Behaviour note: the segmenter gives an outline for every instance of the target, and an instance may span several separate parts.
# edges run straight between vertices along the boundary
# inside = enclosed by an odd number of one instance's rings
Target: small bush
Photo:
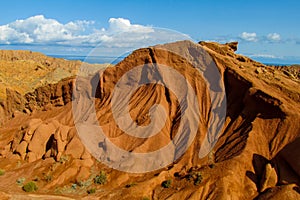
[[[199,171],[197,174],[196,172],[196,177],[194,181],[194,185],[199,185],[202,181],[203,177],[202,179],[202,175]]]
[[[105,184],[107,180],[106,173],[103,171],[101,171],[99,175],[97,175],[94,179],[94,183],[99,184]]]
[[[150,198],[148,197],[142,197],[142,200],[150,200]]]
[[[130,183],[125,186],[127,188],[133,187],[134,186],[138,184],[134,182],[132,183]]]
[[[16,183],[20,186],[22,186],[26,179],[23,177],[19,178],[16,180]]]
[[[215,166],[215,164],[211,163],[213,164],[209,164],[209,166],[212,170]]]
[[[53,175],[46,175],[45,174],[44,179],[46,182],[51,182],[53,177],[51,176]]]
[[[68,161],[69,161],[69,156],[65,155],[62,155],[60,158],[59,163],[62,164]]]
[[[96,192],[96,189],[94,188],[92,188],[88,190],[87,191],[88,194],[92,194]]]
[[[77,189],[77,184],[75,183],[73,184],[72,184],[71,188],[75,190]]]
[[[169,179],[162,182],[162,187],[167,188],[169,188],[171,186],[172,182],[173,181]]]
[[[23,186],[23,190],[26,192],[33,192],[38,190],[38,188],[35,183],[36,182],[31,182],[33,181],[29,182]]]
[[[91,185],[92,184],[92,180],[87,180],[85,181],[80,181],[76,182],[77,185],[81,187],[87,187]]]
[[[186,177],[187,179],[191,181],[192,180],[194,181],[194,185],[198,185],[202,182],[203,178],[201,172],[193,172],[189,173]]]
[[[4,175],[5,174],[5,170],[1,169],[0,170],[0,176]]]

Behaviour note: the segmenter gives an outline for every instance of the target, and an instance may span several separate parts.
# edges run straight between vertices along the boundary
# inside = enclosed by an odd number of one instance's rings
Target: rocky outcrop
[[[35,52],[18,50],[17,51],[9,50],[0,50],[0,71],[1,75],[0,79],[1,83],[0,88],[0,100],[6,100],[6,89],[13,90],[22,95],[23,95],[29,92],[33,92],[36,88],[59,82],[60,80],[77,74],[78,69],[83,63],[79,61],[69,61],[62,59],[49,57],[43,54]]]
[[[66,79],[58,83],[38,88],[33,92],[24,95],[8,90],[9,103],[2,103],[4,110],[8,110],[11,114],[18,110],[25,113],[21,115],[17,113],[1,129],[0,143],[2,147],[0,168],[4,168],[9,171],[1,178],[12,185],[13,191],[19,191],[19,187],[15,186],[16,174],[33,172],[34,176],[42,177],[43,172],[54,177],[51,181],[40,181],[40,192],[53,193],[54,187],[65,185],[70,188],[72,184],[95,177],[100,170],[107,170],[107,184],[103,186],[91,185],[102,191],[94,195],[102,199],[140,199],[145,196],[155,199],[279,199],[289,198],[294,199],[299,198],[300,173],[298,164],[300,127],[300,107],[299,80],[288,75],[284,67],[279,69],[256,62],[242,55],[235,54],[237,43],[220,44],[211,42],[201,42],[195,45],[188,41],[173,43],[140,49],[135,51],[116,66],[100,72],[91,79],[77,79],[77,84],[71,79]],[[148,138],[136,138],[125,133],[118,126],[113,116],[110,104],[112,103],[114,87],[124,74],[137,66],[151,66],[144,69],[147,76],[141,77],[138,73],[128,79],[128,86],[137,78],[136,82],[152,77],[156,69],[154,63],[170,66],[181,74],[191,85],[199,101],[200,124],[195,138],[183,156],[165,168],[144,174],[133,174],[111,169],[95,161],[78,136],[73,122],[88,122],[92,118],[89,114],[91,108],[96,107],[95,116],[108,138],[117,146],[130,152],[144,153],[157,150],[169,143],[176,135],[180,122],[180,103],[174,93],[166,87],[166,79],[179,87],[177,80],[162,73],[155,77],[160,84],[148,84],[136,89],[130,100],[129,109],[130,115],[134,122],[142,126],[150,124],[152,119],[158,124],[164,118],[150,119],[149,113],[153,105],[160,104],[166,110],[167,116],[165,125],[158,134]],[[212,111],[208,88],[205,83],[206,73],[201,74],[186,58],[195,56],[203,48],[213,59],[221,76],[219,80],[225,85],[227,108],[224,126],[215,146],[207,156],[199,159],[199,152]],[[73,115],[71,101],[82,104],[79,110],[83,115]],[[7,161],[15,159],[25,163],[20,167],[15,166]],[[162,182],[169,179],[173,181],[168,188],[162,188]],[[169,51],[161,47],[174,48],[175,52]],[[106,147],[105,142],[98,145],[100,149]],[[6,191],[2,183],[0,183],[0,189]],[[72,99],[73,88],[77,91]],[[90,105],[89,99],[96,100]],[[289,70],[294,77],[296,72]],[[86,84],[94,81],[96,85]],[[145,163],[148,167],[154,163]],[[79,194],[81,198],[87,194]],[[210,57],[204,57],[204,61]]]
[[[271,188],[276,186],[278,180],[276,170],[268,163],[265,168],[260,184],[260,192],[264,192],[266,189]]]
[[[2,117],[0,121],[2,123],[18,114],[22,113],[25,114],[29,114],[35,110],[47,110],[52,106],[56,107],[63,106],[72,101],[72,93],[74,78],[66,78],[55,84],[50,84],[36,89],[32,92],[22,95],[18,92],[7,88],[6,91],[6,100],[0,105],[0,109],[3,113]]]
[[[60,160],[61,156],[66,150],[67,154],[71,154],[76,158],[80,159],[84,149],[81,143],[75,142],[76,148],[74,146],[74,141],[77,141],[74,130],[72,131],[70,127],[64,126],[55,120],[45,123],[40,119],[31,119],[27,124],[22,127],[21,139],[19,142],[16,137],[11,146],[12,151],[20,155],[22,159],[32,162],[39,159],[50,157],[54,157],[58,161]],[[67,144],[73,147],[72,151],[70,151],[71,148],[67,146]]]
[[[44,121],[38,118],[33,118],[23,125],[22,124],[21,130],[16,132],[12,140],[0,153],[1,159],[20,159],[32,163],[53,158],[57,162],[62,164],[67,163],[69,164],[65,166],[64,172],[56,172],[54,171],[51,177],[58,173],[56,179],[52,178],[51,183],[48,183],[46,187],[52,187],[64,184],[71,180],[75,180],[78,182],[86,180],[90,177],[90,168],[94,165],[94,160],[81,142],[76,133],[76,128],[61,124],[61,123],[56,120],[48,120]],[[46,171],[45,173],[50,173]]]
[[[83,67],[88,70],[85,71],[86,74],[92,74],[96,71],[107,66],[107,64],[90,64],[79,61],[70,61],[63,59],[50,57],[40,53],[20,50],[0,50],[0,126],[8,119],[18,114],[23,113],[29,114],[36,109],[45,109],[43,108],[50,105],[58,106],[62,106],[71,100],[72,84],[67,82],[70,81],[70,77],[75,77],[79,71],[79,68]]]

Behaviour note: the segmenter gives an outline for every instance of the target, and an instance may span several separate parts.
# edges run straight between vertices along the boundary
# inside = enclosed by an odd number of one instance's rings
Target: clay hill
[[[34,92],[38,88],[52,84],[58,83],[62,79],[76,75],[79,69],[83,64],[88,66],[92,72],[98,69],[106,66],[106,64],[101,64],[93,65],[79,61],[68,61],[64,59],[48,57],[40,53],[20,50],[0,50],[0,101],[2,105],[0,109],[1,116],[0,119],[1,124],[6,118],[3,116],[12,115],[15,110],[20,110],[23,96],[30,92]],[[15,102],[7,101],[12,104],[5,105],[5,101],[7,97],[10,99],[14,99]],[[21,112],[29,112],[26,108],[25,110],[21,110]],[[46,103],[41,99],[36,101],[41,102]]]
[[[78,67],[79,62],[60,60],[43,56],[37,53],[13,51],[1,51],[1,88],[3,100],[1,104],[3,120],[0,130],[0,199],[150,199],[300,199],[300,90],[299,67],[275,67],[267,66],[235,53],[238,43],[219,44],[212,42],[202,42],[195,44],[189,41],[180,42],[139,49],[135,51],[115,66],[102,69],[92,77],[88,76],[78,79],[72,76]],[[95,159],[85,147],[79,137],[74,123],[89,121],[89,108],[95,107],[97,120],[112,143],[127,151],[141,153],[158,150],[175,138],[181,120],[179,102],[175,94],[163,86],[166,79],[175,85],[177,80],[160,74],[159,84],[148,84],[137,89],[130,98],[129,109],[131,118],[139,125],[144,126],[156,120],[149,117],[152,105],[160,104],[166,111],[167,115],[165,124],[158,134],[149,138],[136,138],[125,133],[118,126],[114,119],[110,104],[113,98],[113,90],[119,79],[128,71],[137,66],[154,63],[171,66],[190,82],[199,103],[199,126],[195,133],[195,138],[185,153],[168,166],[146,173],[129,173],[110,168]],[[215,62],[220,75],[220,81],[225,85],[226,97],[226,118],[220,134],[213,149],[203,158],[198,158],[199,151],[212,114],[208,88],[201,73],[184,58],[195,57],[201,48],[205,50]],[[81,109],[84,115],[73,115],[72,103],[88,106]],[[162,47],[176,49],[183,57],[166,50]],[[97,88],[84,83],[97,80]],[[94,99],[94,104],[89,106],[88,102],[81,102],[87,99]],[[147,72],[148,79],[155,69],[150,67]],[[138,82],[146,77],[136,76]],[[154,163],[143,163],[150,166]],[[91,91],[97,91],[92,96]]]

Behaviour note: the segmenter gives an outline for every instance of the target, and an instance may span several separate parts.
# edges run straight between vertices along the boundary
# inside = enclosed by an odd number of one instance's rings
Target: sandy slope
[[[187,41],[136,50],[116,66],[102,70],[93,77],[77,79],[70,78],[54,84],[41,87],[23,96],[11,91],[3,107],[4,112],[15,116],[0,128],[1,163],[0,168],[5,169],[6,173],[0,177],[0,189],[3,193],[3,198],[7,195],[28,196],[16,183],[17,178],[24,177],[26,181],[35,180],[39,188],[35,195],[63,194],[72,198],[129,199],[141,199],[146,196],[152,199],[265,199],[299,199],[300,171],[299,137],[300,133],[300,112],[299,71],[297,67],[293,69],[268,67],[243,56],[234,54],[238,44],[232,43],[224,45],[204,42],[194,44]],[[190,104],[180,109],[181,101],[193,102],[193,98],[186,95],[179,101],[175,91],[166,87],[170,83],[183,91],[187,91],[188,85],[178,83],[178,79],[164,73],[152,63],[170,66],[178,72],[188,81],[196,96],[198,110],[191,115],[199,113],[198,126],[194,132],[195,136],[188,147],[181,146],[170,152],[175,162],[161,169],[146,173],[128,173],[114,170],[95,160],[85,147],[79,138],[74,124],[99,123],[102,127],[104,133],[113,144],[133,153],[142,153],[153,152],[162,148],[178,137],[181,125],[185,131],[193,126],[193,120],[188,120],[181,124],[181,120],[185,119],[182,114],[195,107]],[[155,80],[157,84],[147,84],[135,90],[129,100],[129,114],[134,124],[141,126],[156,125],[164,122],[159,133],[149,138],[137,138],[127,134],[117,123],[111,105],[114,100],[113,91],[120,78],[129,71],[145,64],[143,72],[137,71],[124,80],[127,86],[133,86],[145,80]],[[220,127],[220,135],[210,135],[209,140],[218,142],[205,158],[199,158],[199,150],[203,145],[210,123],[214,122],[212,106],[217,105],[221,107],[223,97],[211,92],[221,90],[223,85],[226,92],[226,116],[224,126]],[[202,74],[195,67],[195,63],[211,62],[212,57],[221,76],[212,86],[206,83],[212,68],[209,64]],[[94,184],[93,179],[101,169],[107,173],[107,182],[104,186]],[[151,119],[151,107],[157,104],[161,105],[166,114],[165,118],[160,114]],[[157,164],[149,161],[137,168],[153,169]],[[126,100],[122,95],[116,98],[117,110],[122,108],[122,102]],[[172,183],[170,188],[163,188],[160,183],[171,178]],[[155,155],[154,160],[169,159],[169,155]],[[72,102],[79,106],[75,110],[81,114],[73,115]],[[96,194],[88,195],[86,191],[91,188],[96,188]],[[95,140],[88,140],[84,142],[93,148]],[[106,151],[106,158],[114,159],[110,152]],[[103,140],[101,148],[107,147],[108,142]],[[125,162],[114,165],[125,168],[122,164],[131,162]],[[78,184],[76,189],[70,188],[74,183]],[[197,185],[197,179],[201,175],[202,179]],[[209,54],[198,54],[204,50]],[[72,100],[72,89],[76,91]],[[91,116],[91,110],[95,110],[95,115]],[[96,80],[97,85],[90,85]],[[86,133],[93,129],[87,128]],[[147,130],[141,133],[149,134]]]

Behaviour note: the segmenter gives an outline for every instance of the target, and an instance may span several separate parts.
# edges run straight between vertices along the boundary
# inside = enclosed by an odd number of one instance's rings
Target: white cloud
[[[110,18],[109,21],[109,31],[114,32],[129,32],[146,33],[153,32],[153,31],[152,27],[143,26],[141,25],[132,25],[130,21],[128,19],[118,18]]]
[[[254,32],[248,33],[250,32],[243,32],[243,33],[239,35],[239,38],[245,41],[250,42],[258,42],[258,41],[262,42],[271,43],[278,42],[282,41],[281,36],[280,34],[276,33],[270,33],[266,35],[256,35],[258,34]]]
[[[281,58],[279,57],[274,55],[268,54],[252,54],[254,55],[249,55],[249,57],[254,58],[270,58],[274,59],[277,58]]]
[[[243,32],[240,36],[241,39],[251,42],[255,42],[258,41],[257,35],[254,31],[253,33]]]
[[[6,44],[17,43],[23,43],[25,44],[33,42],[33,41],[27,33],[21,33],[12,28],[7,25],[3,25],[5,26],[0,26],[0,43]]]
[[[62,24],[57,21],[53,19],[47,19],[42,15],[38,15],[22,20],[16,20],[16,21],[6,25],[0,26],[1,43],[35,43],[39,44],[46,43],[46,44],[55,42],[59,41],[63,41],[75,39],[80,34],[85,31],[85,27],[94,23],[89,21],[78,21],[70,22],[66,24]],[[7,27],[12,31],[8,32],[2,31],[1,28],[2,28]]]
[[[52,45],[75,46],[96,46],[100,43],[107,46],[114,47],[138,47],[152,45],[157,43],[168,42],[176,40],[189,39],[187,35],[176,33],[173,31],[154,28],[150,26],[145,26],[131,23],[128,19],[120,18],[110,18],[108,22],[108,28],[106,29],[102,27],[96,27],[94,21],[87,21],[83,20],[73,21],[64,24],[54,19],[50,19],[46,18],[42,15],[36,15],[38,16],[33,16],[26,19],[17,20],[11,23],[0,26],[0,44],[31,44]]]
[[[280,41],[281,39],[281,38],[280,34],[276,33],[271,33],[267,35],[267,39],[270,41]]]

